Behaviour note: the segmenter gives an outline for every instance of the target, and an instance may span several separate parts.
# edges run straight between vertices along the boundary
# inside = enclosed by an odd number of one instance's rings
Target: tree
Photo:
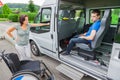
[[[2,14],[2,8],[0,6],[0,14]]]
[[[3,8],[2,6],[2,14],[10,14],[12,12],[10,8],[9,8],[7,4],[4,4]]]
[[[28,10],[31,12],[35,12],[35,6],[32,0],[29,1]]]

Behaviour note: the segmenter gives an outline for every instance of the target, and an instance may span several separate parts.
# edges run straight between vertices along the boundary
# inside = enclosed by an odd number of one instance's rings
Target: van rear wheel
[[[33,41],[30,42],[31,52],[32,52],[34,56],[41,56],[42,54],[39,49],[35,42]]]

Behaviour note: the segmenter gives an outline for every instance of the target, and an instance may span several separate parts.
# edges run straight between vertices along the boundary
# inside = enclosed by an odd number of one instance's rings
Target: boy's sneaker
[[[70,55],[70,53],[69,53],[65,51],[65,52],[62,53],[62,55]]]

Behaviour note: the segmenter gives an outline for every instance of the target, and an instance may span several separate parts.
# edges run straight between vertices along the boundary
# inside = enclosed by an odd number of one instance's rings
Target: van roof
[[[90,8],[101,7],[120,7],[120,0],[63,0],[61,1],[65,1],[73,3],[79,3],[77,4],[82,5],[86,8]]]

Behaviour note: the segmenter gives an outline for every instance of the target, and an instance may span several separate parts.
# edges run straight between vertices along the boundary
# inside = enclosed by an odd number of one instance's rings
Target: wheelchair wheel
[[[40,78],[35,74],[31,72],[21,72],[19,73],[18,73],[12,76],[13,77],[9,80],[40,80]]]

